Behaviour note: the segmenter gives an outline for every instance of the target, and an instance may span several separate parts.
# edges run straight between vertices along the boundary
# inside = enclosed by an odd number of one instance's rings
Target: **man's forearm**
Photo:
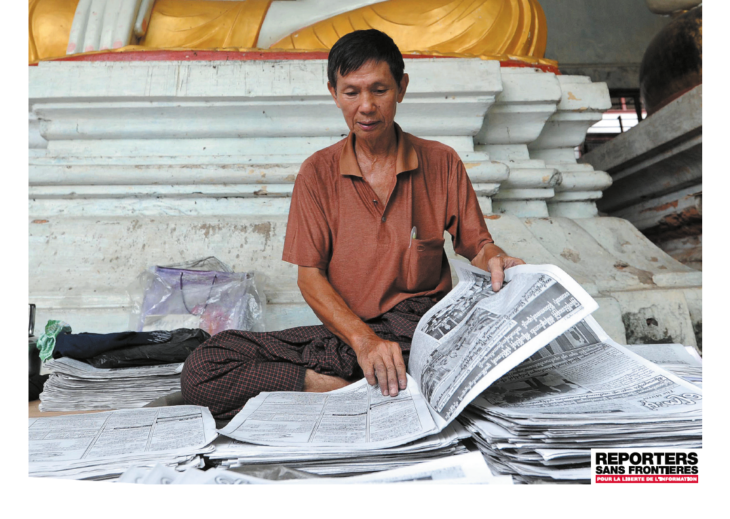
[[[358,352],[360,342],[364,339],[377,337],[370,327],[351,310],[342,298],[332,286],[322,270],[308,267],[299,267],[298,280],[298,285],[305,300],[325,326],[329,330]]]

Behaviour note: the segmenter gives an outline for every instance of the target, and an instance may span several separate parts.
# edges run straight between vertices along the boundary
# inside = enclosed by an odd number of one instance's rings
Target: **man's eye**
[[[346,92],[343,94],[349,97],[353,97],[357,94],[354,92]]]
[[[376,90],[376,93],[381,94],[385,94],[383,93],[387,92],[387,89],[380,89]]]

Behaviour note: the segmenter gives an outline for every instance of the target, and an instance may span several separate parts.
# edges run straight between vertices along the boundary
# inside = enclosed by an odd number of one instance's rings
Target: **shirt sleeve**
[[[306,267],[315,267],[323,270],[327,269],[331,255],[332,234],[319,195],[316,173],[311,164],[305,162],[302,166],[294,184],[287,226],[282,259],[287,262]]]
[[[451,163],[448,182],[446,229],[452,237],[455,252],[471,261],[487,243],[493,243],[493,239],[487,228],[482,211],[463,162],[456,156]]]

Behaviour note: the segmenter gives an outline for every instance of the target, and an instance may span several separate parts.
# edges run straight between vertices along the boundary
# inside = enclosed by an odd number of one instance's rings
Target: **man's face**
[[[344,76],[338,75],[336,90],[329,82],[328,87],[337,105],[342,111],[346,122],[350,130],[354,132],[357,139],[372,142],[376,142],[384,136],[392,135],[394,118],[397,104],[403,100],[408,83],[408,75],[404,74],[399,86],[396,82],[386,62],[370,62],[366,63],[359,69]]]

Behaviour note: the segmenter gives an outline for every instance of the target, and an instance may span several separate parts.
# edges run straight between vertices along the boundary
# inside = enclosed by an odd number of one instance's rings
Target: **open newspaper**
[[[590,314],[599,306],[573,279],[557,267],[528,265],[507,269],[502,289],[496,293],[492,290],[490,274],[465,263],[452,261],[460,282],[449,294],[422,317],[413,338],[408,369],[409,374],[407,388],[394,397],[382,395],[377,386],[369,386],[364,379],[345,388],[327,393],[265,392],[250,400],[221,433],[237,440],[256,444],[277,446],[304,445],[311,451],[343,447],[367,450],[397,446],[443,430],[468,404],[495,381]]]
[[[34,476],[44,476],[82,478],[116,476],[131,466],[158,462],[179,465],[213,449],[208,445],[217,437],[214,420],[207,407],[183,405],[183,406],[149,408],[29,419],[29,475]]]
[[[498,381],[473,402],[474,406],[499,415],[515,418],[528,417],[534,422],[540,415],[549,414],[552,419],[565,415],[572,420],[593,424],[601,420],[659,420],[664,416],[700,412],[702,407],[702,390],[611,340],[595,320],[589,316]],[[646,432],[642,430],[641,436],[646,438]]]

